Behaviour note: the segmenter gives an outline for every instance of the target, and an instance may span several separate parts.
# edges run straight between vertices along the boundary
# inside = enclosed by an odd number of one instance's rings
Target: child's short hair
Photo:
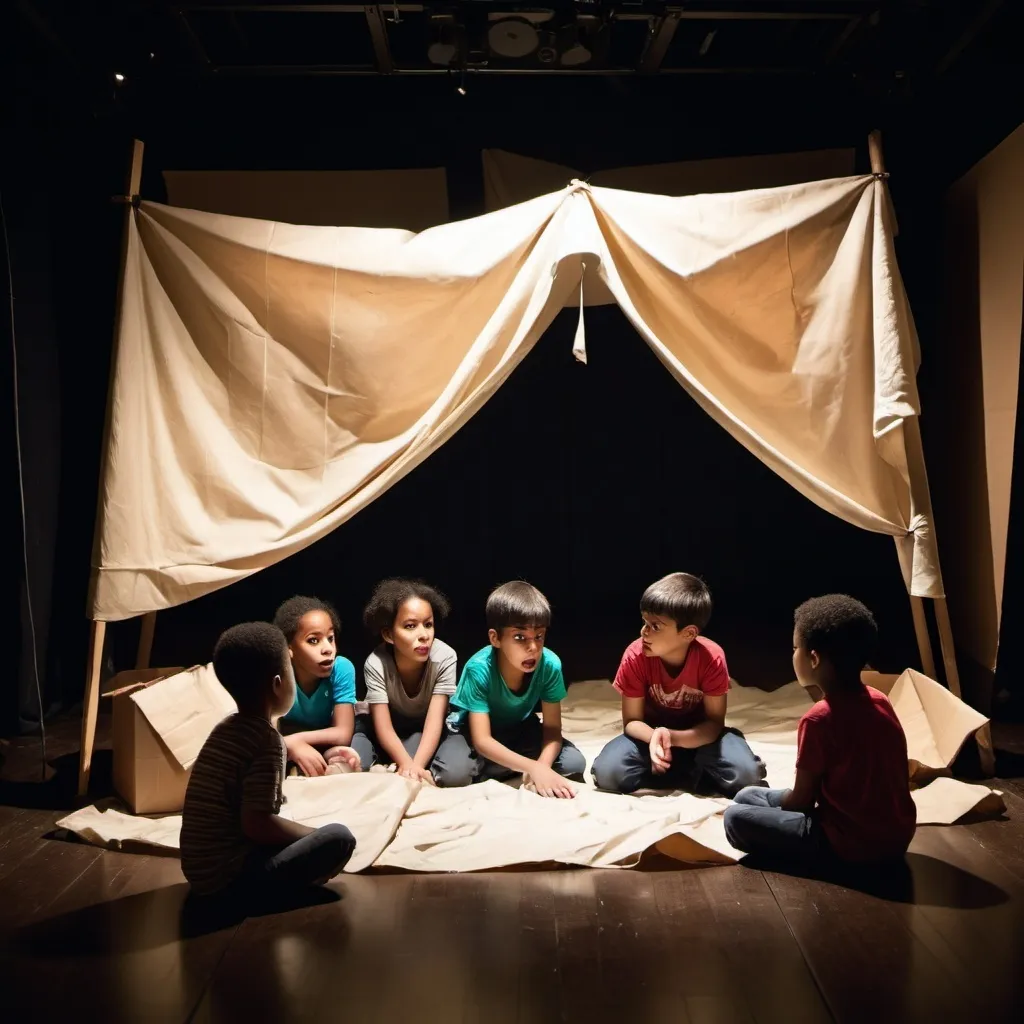
[[[872,655],[878,633],[876,621],[868,608],[858,600],[844,594],[831,594],[806,600],[796,610],[794,616],[795,633],[800,645],[809,650],[813,650],[830,661],[840,676],[859,678],[859,674]]]
[[[287,641],[282,631],[276,626],[266,622],[249,622],[233,626],[220,635],[213,653],[213,668],[218,679],[239,707],[252,706],[265,694],[275,676],[283,675],[289,658]]]
[[[322,611],[329,615],[336,635],[341,633],[341,624],[339,616],[333,605],[316,597],[304,596],[295,596],[283,602],[278,608],[274,617],[274,623],[284,634],[289,644],[293,641],[302,618],[308,613],[314,611]]]
[[[450,613],[450,605],[445,595],[435,588],[420,580],[400,578],[391,578],[378,582],[363,612],[363,621],[368,630],[377,637],[382,630],[391,628],[403,603],[412,598],[419,598],[430,605],[435,620],[442,620]]]
[[[523,626],[546,627],[550,625],[551,617],[551,607],[545,596],[536,588],[524,581],[514,581],[503,584],[492,591],[487,600],[485,610],[487,627],[500,633],[503,628],[511,626]]]
[[[704,581],[688,573],[676,572],[668,575],[650,585],[642,596],[640,604],[641,613],[653,614],[672,619],[680,630],[692,624],[701,632],[710,620],[713,606],[710,590]]]

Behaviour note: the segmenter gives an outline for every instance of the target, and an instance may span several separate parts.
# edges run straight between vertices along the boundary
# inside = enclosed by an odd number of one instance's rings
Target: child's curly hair
[[[441,621],[450,613],[450,604],[445,595],[437,589],[420,580],[400,578],[390,578],[382,581],[376,585],[363,613],[363,622],[371,634],[378,637],[384,629],[391,629],[403,603],[411,598],[418,598],[428,603],[431,607],[435,620]]]
[[[823,657],[828,659],[841,677],[859,680],[859,674],[872,656],[878,635],[877,624],[870,610],[860,601],[844,594],[831,594],[807,600],[796,609],[794,616],[795,635],[803,648],[816,651]]]
[[[283,602],[278,608],[274,617],[274,623],[284,634],[289,644],[291,644],[297,632],[302,618],[311,611],[322,611],[330,616],[336,637],[341,633],[341,624],[339,616],[333,605],[316,597],[304,596],[295,596]]]

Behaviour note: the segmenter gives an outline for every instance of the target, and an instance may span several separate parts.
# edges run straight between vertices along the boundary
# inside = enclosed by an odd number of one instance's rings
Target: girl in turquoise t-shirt
[[[340,621],[333,606],[315,597],[296,596],[284,602],[276,612],[274,622],[283,632],[288,642],[296,684],[295,702],[280,722],[288,757],[307,776],[325,775],[329,764],[345,764],[357,770],[372,763],[372,748],[365,736],[354,736],[356,691],[354,665],[347,659],[337,655],[336,639],[340,631]]]

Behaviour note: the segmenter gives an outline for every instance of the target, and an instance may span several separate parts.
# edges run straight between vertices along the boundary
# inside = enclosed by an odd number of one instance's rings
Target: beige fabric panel
[[[370,866],[424,872],[469,871],[559,863],[598,868],[636,868],[653,851],[695,865],[732,863],[740,856],[726,841],[721,815],[731,801],[682,793],[625,796],[599,792],[585,784],[573,800],[546,800],[530,792],[492,781],[461,789],[440,789],[375,771],[314,779],[291,778],[285,781],[287,815],[314,827],[338,820],[351,828],[357,840],[356,854],[345,870],[352,873]],[[791,787],[795,774],[797,721],[810,705],[808,695],[794,682],[771,693],[735,685],[729,691],[728,724],[742,730],[753,749],[765,762],[770,786]],[[893,703],[907,731],[911,754],[929,760],[920,750],[938,753],[946,740],[930,732],[930,712],[920,710],[932,700],[957,702],[941,709],[951,749],[958,750],[975,724],[974,713],[937,684],[918,674],[908,683],[906,672],[899,682],[910,689]],[[178,849],[179,814],[155,820],[89,806],[56,823],[92,843],[116,848],[133,845]],[[563,708],[563,731],[583,750],[589,765],[605,743],[621,731],[620,697],[606,680],[572,684]],[[919,825],[951,824],[969,811],[997,814],[1006,808],[997,790],[938,777],[913,793]]]
[[[945,522],[943,551],[948,551],[949,605],[958,645],[977,666],[977,700],[986,705],[998,656],[1008,535],[1016,421],[1018,416],[1024,272],[1024,131],[1021,125],[949,189],[944,201],[943,299],[937,343],[944,349],[936,380],[939,399],[958,408],[957,418],[930,431],[945,456],[935,468],[936,494]]]
[[[98,551],[89,608],[94,619],[117,620],[185,602],[247,576],[309,545],[366,506],[451,436],[502,384],[570,296],[579,296],[581,267],[604,283],[670,371],[717,422],[812,501],[859,527],[899,537],[906,583],[914,594],[939,597],[943,589],[928,515],[927,483],[908,461],[902,423],[918,413],[916,340],[895,262],[884,185],[869,176],[739,193],[675,198],[577,186],[501,211],[422,232],[296,226],[144,204],[131,221]],[[583,321],[573,350],[585,360]]]
[[[775,187],[849,176],[855,173],[855,150],[846,148],[775,154],[731,157],[635,166],[597,172],[587,177],[591,185],[672,196],[739,191],[749,189]],[[563,188],[573,179],[585,176],[580,171],[556,163],[489,148],[482,153],[486,210],[493,211]]]
[[[213,213],[316,226],[345,225],[372,228],[399,228],[418,232],[447,222],[449,218],[446,173],[444,168],[398,170],[348,171],[164,171],[169,205]]]

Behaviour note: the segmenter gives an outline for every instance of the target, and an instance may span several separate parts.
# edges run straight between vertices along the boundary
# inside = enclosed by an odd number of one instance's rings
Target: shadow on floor
[[[78,798],[77,791],[79,757],[77,751],[50,760],[46,779],[0,779],[0,806],[38,810],[71,811],[93,801],[97,795],[108,795],[113,792],[112,773],[112,753],[108,749],[94,753],[90,783],[90,797]]]
[[[740,863],[745,867],[766,872],[775,872],[850,889],[890,902],[968,910],[997,906],[1010,901],[1010,895],[989,881],[961,868],[926,854],[910,852],[902,862],[878,867],[836,866],[813,872],[792,871],[764,859],[744,858]]]
[[[18,930],[13,937],[20,955],[43,959],[117,954],[155,948],[234,928],[248,918],[280,915],[280,926],[287,930],[289,912],[340,903],[342,896],[331,888],[313,888],[286,902],[265,903],[258,906],[243,906],[190,896],[188,883],[172,885],[95,904],[32,924]],[[296,927],[303,915],[296,914]]]

